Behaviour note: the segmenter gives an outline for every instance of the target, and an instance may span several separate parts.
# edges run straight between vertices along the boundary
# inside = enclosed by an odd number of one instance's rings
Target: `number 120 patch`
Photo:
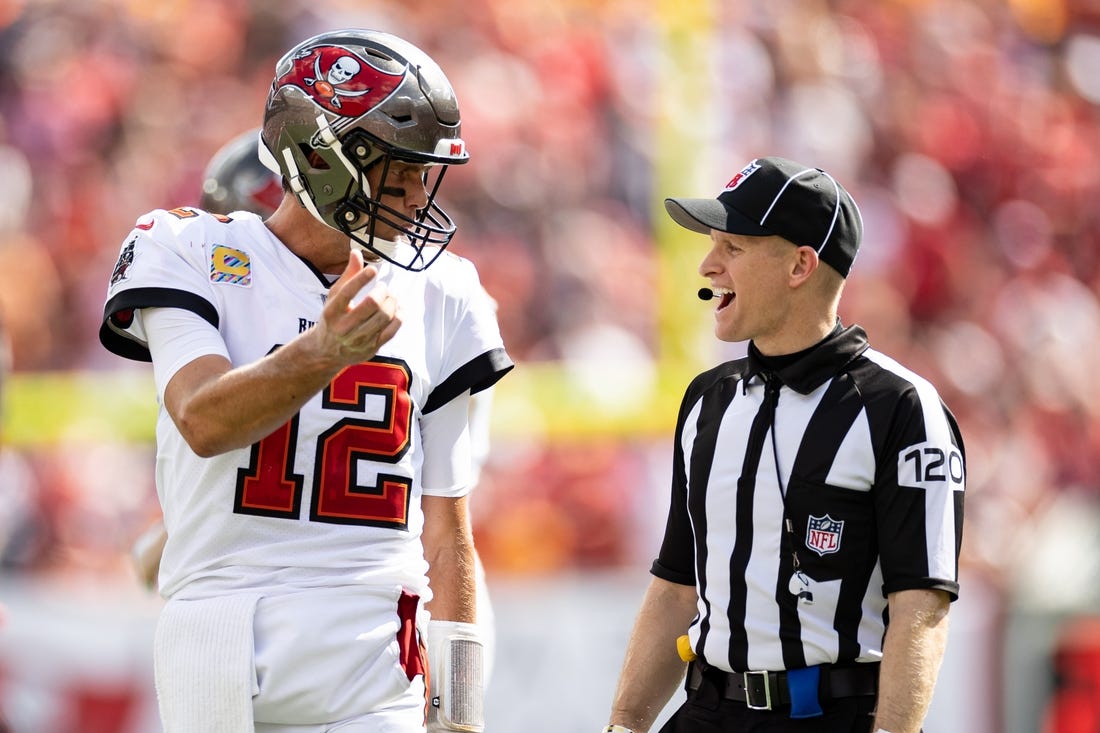
[[[952,446],[944,447],[926,442],[907,447],[898,453],[898,485],[924,489],[949,488],[962,491],[965,481],[963,459],[961,453]]]

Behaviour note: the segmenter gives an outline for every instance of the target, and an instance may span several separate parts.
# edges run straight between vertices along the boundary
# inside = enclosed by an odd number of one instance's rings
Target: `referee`
[[[664,733],[797,731],[803,733],[918,733],[929,705],[946,643],[949,603],[957,598],[965,474],[963,442],[955,420],[930,383],[872,347],[860,326],[842,326],[837,315],[842,289],[861,242],[862,220],[853,198],[830,174],[818,169],[775,157],[755,159],[735,176],[716,199],[666,199],[666,210],[679,225],[710,236],[710,247],[698,270],[710,283],[699,296],[716,299],[715,334],[725,342],[750,341],[746,357],[722,364],[694,378],[683,399],[675,434],[671,503],[663,542],[626,653],[607,733],[646,732],[686,674],[687,700],[662,729]]]

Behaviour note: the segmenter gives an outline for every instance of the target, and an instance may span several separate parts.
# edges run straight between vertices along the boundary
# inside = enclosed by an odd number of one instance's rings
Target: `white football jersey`
[[[491,300],[485,295],[471,262],[447,252],[424,272],[410,272],[384,262],[377,264],[380,279],[397,297],[403,325],[373,360],[345,368],[288,423],[254,445],[205,459],[192,452],[161,403],[157,427],[157,488],[168,534],[159,581],[164,597],[196,598],[242,589],[304,588],[345,583],[396,584],[429,598],[420,535],[424,523],[419,501],[423,493],[458,496],[465,492],[468,475],[450,485],[441,476],[455,476],[454,466],[471,465],[469,455],[423,455],[421,418],[463,394],[488,388],[514,366],[504,350]],[[238,212],[229,217],[183,208],[143,215],[125,241],[110,281],[100,339],[115,354],[138,360],[151,360],[138,312],[149,307],[183,308],[216,326],[234,367],[257,361],[318,322],[329,288],[328,279],[284,246],[255,215]]]

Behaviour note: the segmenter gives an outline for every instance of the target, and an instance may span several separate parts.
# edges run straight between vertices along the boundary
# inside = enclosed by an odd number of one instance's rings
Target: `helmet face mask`
[[[381,257],[409,270],[425,270],[442,252],[455,233],[455,224],[434,200],[448,164],[463,164],[469,159],[461,136],[457,100],[443,72],[427,55],[401,38],[375,31],[349,30],[323,34],[298,45],[280,60],[265,111],[260,157],[287,180],[291,191],[316,218]],[[392,183],[395,167],[403,164],[426,166],[424,205],[411,215],[396,208],[404,203]],[[368,178],[378,177],[372,188]]]

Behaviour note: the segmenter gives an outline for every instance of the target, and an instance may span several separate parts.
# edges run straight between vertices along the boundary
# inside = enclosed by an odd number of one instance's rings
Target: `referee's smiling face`
[[[783,331],[791,312],[789,277],[790,260],[796,249],[791,243],[779,237],[752,237],[711,230],[711,248],[699,266],[700,275],[709,280],[711,289],[721,296],[715,311],[715,334],[721,340],[731,342],[753,340],[762,353],[769,354],[769,346],[782,344],[785,340]]]

